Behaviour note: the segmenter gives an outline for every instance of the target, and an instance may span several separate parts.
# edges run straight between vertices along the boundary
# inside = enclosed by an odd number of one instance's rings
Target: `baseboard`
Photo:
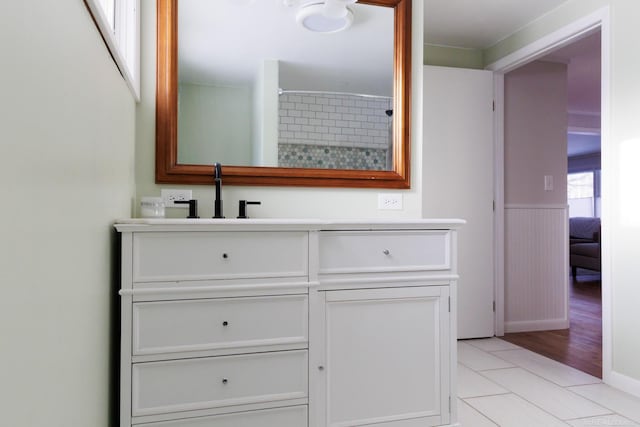
[[[640,398],[640,380],[632,378],[614,371],[609,372],[604,374],[604,378],[603,379],[605,383],[615,388]]]
[[[520,321],[505,321],[505,333],[529,332],[534,331],[554,330],[563,329],[569,329],[569,319],[546,319],[544,320]]]

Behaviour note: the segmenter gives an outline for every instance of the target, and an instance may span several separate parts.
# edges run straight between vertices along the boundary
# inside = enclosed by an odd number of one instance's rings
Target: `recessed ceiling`
[[[429,44],[474,49],[482,49],[492,46],[567,1],[568,0],[424,0],[424,31],[425,43]]]

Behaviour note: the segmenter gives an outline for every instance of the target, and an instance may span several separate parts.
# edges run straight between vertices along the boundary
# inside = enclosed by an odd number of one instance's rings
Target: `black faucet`
[[[223,213],[223,202],[221,198],[222,176],[222,168],[221,164],[216,162],[214,165],[214,173],[215,193],[214,210],[214,214],[213,218],[224,218]]]

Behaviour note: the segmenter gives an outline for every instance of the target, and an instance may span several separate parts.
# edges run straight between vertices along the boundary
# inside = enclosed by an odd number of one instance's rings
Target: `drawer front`
[[[177,232],[173,233],[147,232],[134,234],[133,243],[133,282],[251,278],[308,276],[308,233],[304,232]]]
[[[306,344],[308,340],[308,295],[286,295],[282,296],[189,300],[137,303],[133,304],[133,354],[137,355],[252,347],[285,344]]]
[[[307,374],[307,351],[303,350],[177,360],[161,362],[134,363],[132,370],[132,416],[138,416],[232,406],[255,403],[282,401],[308,397]]]
[[[301,405],[282,408],[244,412],[208,417],[201,417],[145,424],[146,427],[247,427],[306,427],[308,423],[307,406]]]
[[[433,231],[422,231],[326,232],[320,233],[320,273],[347,273],[401,271],[437,270],[447,270],[451,268],[450,257],[450,232],[445,230],[435,230]]]

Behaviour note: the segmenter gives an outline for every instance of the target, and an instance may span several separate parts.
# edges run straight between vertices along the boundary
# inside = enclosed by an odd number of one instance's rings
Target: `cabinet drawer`
[[[138,416],[267,402],[273,402],[304,398],[308,396],[307,377],[307,351],[303,350],[264,353],[141,363],[134,364],[132,370],[132,416]]]
[[[177,232],[173,233],[150,232],[133,234],[133,282],[251,278],[308,276],[308,234],[304,232]]]
[[[133,354],[136,355],[253,347],[286,344],[307,344],[308,307],[308,295],[286,295],[282,296],[189,300],[137,303],[133,304]]]
[[[254,427],[306,427],[308,418],[307,411],[307,406],[301,405],[282,408],[244,412],[208,417],[202,417],[144,424],[145,427]]]
[[[445,230],[437,231],[390,231],[362,232],[358,231],[348,232],[320,232],[320,273],[347,273],[401,271],[436,270],[446,270],[451,268],[450,257],[450,232]]]

